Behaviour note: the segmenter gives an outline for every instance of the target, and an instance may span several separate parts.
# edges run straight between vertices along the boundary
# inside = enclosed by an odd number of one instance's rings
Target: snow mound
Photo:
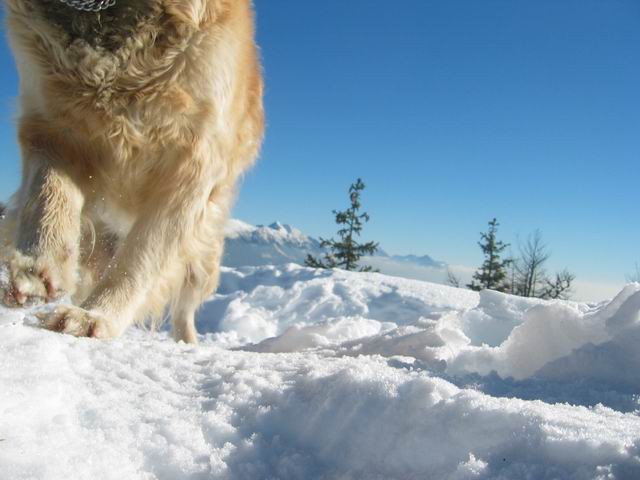
[[[224,269],[220,291],[207,302],[198,317],[201,345],[175,344],[166,334],[130,329],[123,338],[106,342],[60,335],[40,329],[31,311],[0,311],[0,479],[245,479],[249,478],[402,479],[547,479],[640,478],[640,417],[637,412],[640,327],[640,285],[630,285],[609,303],[596,306],[575,303],[530,301],[490,292],[477,293],[381,275],[314,270],[290,265]]]
[[[349,272],[313,270],[291,264],[280,267],[266,266],[224,270],[220,290],[205,306],[199,317],[199,331],[213,332],[217,341],[225,339],[233,347],[259,343],[253,350],[278,353],[316,347],[333,348],[343,353],[348,346],[355,349],[360,345],[367,354],[400,355],[446,362],[448,374],[477,373],[485,376],[494,371],[504,378],[524,379],[533,375],[548,363],[559,359],[586,345],[622,340],[638,328],[637,316],[640,309],[640,284],[629,285],[613,300],[598,307],[572,302],[520,298],[492,291],[477,292],[376,274],[354,274]]]
[[[478,293],[445,286],[430,284],[373,273],[365,274],[303,268],[293,263],[282,266],[247,267],[236,269],[223,268],[221,283],[217,293],[204,307],[198,316],[198,329],[202,332],[220,332],[228,338],[233,338],[236,346],[255,342],[281,335],[288,327],[299,328],[325,323],[328,329],[334,323],[348,318],[353,326],[359,322],[367,326],[365,330],[371,329],[372,322],[379,325],[378,330],[386,330],[390,326],[418,324],[430,318],[439,318],[444,312],[466,310],[478,302]]]
[[[629,338],[634,338],[640,330],[639,314],[640,310],[640,284],[628,285],[614,300],[602,307],[591,311],[587,305],[573,304],[566,302],[544,302],[527,310],[522,317],[521,324],[515,327],[504,341],[496,347],[485,346],[465,348],[452,362],[451,370],[456,371],[464,370],[487,374],[493,370],[503,377],[509,376],[519,379],[530,377],[550,362],[556,362],[566,356],[579,356],[586,362],[585,349],[595,352],[614,345],[615,350],[629,344]],[[628,367],[640,367],[635,355],[625,355],[625,361]],[[556,363],[555,377],[558,378],[560,365],[570,363],[570,358]],[[612,369],[607,375],[619,377],[619,373]],[[587,366],[582,372],[587,372],[591,367]],[[601,344],[606,344],[599,348],[591,348]],[[549,374],[550,368],[544,370]],[[567,374],[566,379],[573,378]]]

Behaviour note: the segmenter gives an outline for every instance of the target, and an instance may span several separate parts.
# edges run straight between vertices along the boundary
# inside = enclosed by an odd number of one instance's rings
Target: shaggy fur
[[[5,0],[8,30],[20,76],[20,102],[19,135],[23,165],[22,182],[1,223],[2,257],[10,272],[10,285],[3,296],[5,304],[17,306],[50,301],[69,293],[77,306],[59,307],[42,319],[47,328],[80,336],[117,337],[133,322],[161,318],[169,302],[176,339],[195,343],[194,312],[201,302],[216,289],[223,246],[223,230],[239,175],[256,159],[263,132],[262,83],[254,37],[253,16],[250,0],[118,0],[116,7],[100,13],[80,13],[52,0]]]

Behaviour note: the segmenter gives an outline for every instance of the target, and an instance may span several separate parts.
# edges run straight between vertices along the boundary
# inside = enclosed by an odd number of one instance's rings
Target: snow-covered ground
[[[111,341],[76,339],[40,329],[31,311],[0,310],[0,479],[460,479],[640,479],[640,284],[630,285],[612,301],[596,305],[526,300],[492,292],[478,293],[376,274],[312,270],[293,265],[224,269],[221,288],[201,310],[197,323],[202,334],[199,347],[174,343],[165,332],[153,333],[133,328],[122,339]]]

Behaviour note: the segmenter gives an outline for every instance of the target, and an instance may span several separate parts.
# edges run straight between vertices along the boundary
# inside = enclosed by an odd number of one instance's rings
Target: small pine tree
[[[314,268],[339,268],[350,271],[357,270],[364,272],[373,271],[371,266],[359,267],[358,262],[363,255],[372,255],[378,250],[378,243],[374,242],[360,243],[354,238],[361,235],[363,224],[369,221],[370,217],[367,213],[360,213],[361,204],[359,196],[366,186],[359,177],[356,182],[350,186],[349,191],[351,207],[344,211],[333,211],[336,223],[343,227],[337,232],[339,240],[321,238],[321,247],[329,249],[329,253],[325,254],[324,259],[318,259],[309,254],[304,265]]]
[[[511,263],[510,259],[501,260],[501,253],[510,246],[496,239],[496,235],[499,224],[495,218],[488,223],[490,229],[485,233],[481,233],[481,239],[478,243],[485,257],[485,259],[479,270],[474,273],[472,283],[468,284],[468,288],[477,291],[484,289],[490,289],[504,292],[509,290],[507,275],[507,269]]]

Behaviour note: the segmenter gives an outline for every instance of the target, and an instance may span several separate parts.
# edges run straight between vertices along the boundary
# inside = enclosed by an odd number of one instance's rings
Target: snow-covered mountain
[[[431,268],[445,269],[448,265],[444,262],[435,260],[428,255],[419,256],[415,255],[394,255],[389,258],[399,262],[403,262],[419,266]]]
[[[236,219],[232,219],[227,222],[225,233],[225,252],[223,264],[230,267],[271,265],[279,265],[289,263],[295,263],[303,265],[307,254],[318,256],[322,254],[319,241],[304,234],[299,230],[287,225],[276,222],[267,226],[254,226]]]
[[[619,479],[640,479],[640,349],[640,284],[629,285],[614,300],[598,305],[525,299],[492,292],[476,292],[382,275],[311,269],[290,265],[222,269],[221,286],[198,313],[199,346],[177,344],[166,335],[132,328],[121,339],[110,341],[77,338],[41,329],[33,310],[0,310],[0,478],[9,480],[45,479],[49,480],[324,479]]]
[[[231,267],[269,265],[278,265],[288,263],[295,263],[303,265],[307,255],[311,254],[320,258],[324,253],[320,246],[319,240],[306,235],[299,230],[288,225],[277,222],[267,226],[254,226],[233,218],[228,223],[226,229],[226,239],[224,265]],[[437,261],[427,255],[422,256],[412,255],[390,255],[381,248],[374,257],[364,257],[362,264],[371,265],[385,273],[396,275],[398,271],[408,271],[408,269],[427,269],[434,270],[441,274],[448,267],[445,262]],[[411,275],[398,275],[412,278]]]

